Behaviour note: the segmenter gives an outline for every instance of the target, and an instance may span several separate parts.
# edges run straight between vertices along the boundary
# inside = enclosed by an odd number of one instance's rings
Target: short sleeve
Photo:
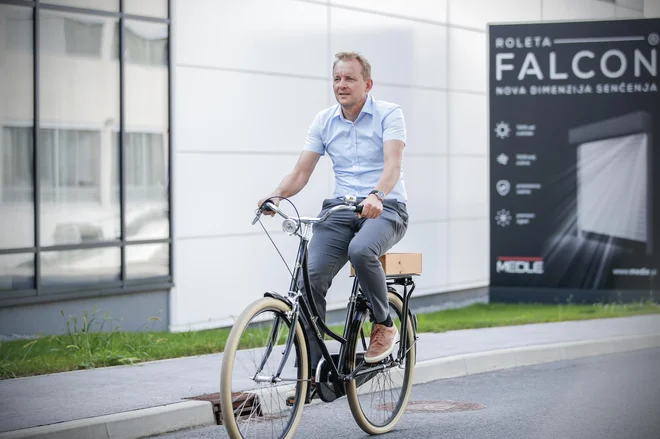
[[[405,123],[402,111],[400,107],[397,107],[384,118],[383,123],[383,141],[392,140],[400,140],[406,143],[407,139]]]
[[[321,116],[319,112],[309,127],[308,132],[303,150],[311,151],[323,155],[325,154],[325,149],[322,138],[321,131]]]

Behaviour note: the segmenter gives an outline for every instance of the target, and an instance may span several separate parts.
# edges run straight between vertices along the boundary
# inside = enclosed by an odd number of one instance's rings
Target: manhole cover
[[[480,410],[486,407],[484,404],[445,400],[443,401],[412,401],[408,402],[406,411],[410,413],[447,413]],[[392,404],[384,404],[377,407],[381,410],[390,411],[394,410]]]

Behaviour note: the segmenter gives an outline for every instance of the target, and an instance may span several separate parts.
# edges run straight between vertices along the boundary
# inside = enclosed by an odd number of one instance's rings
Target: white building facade
[[[404,164],[410,222],[406,237],[391,251],[423,253],[423,270],[414,295],[432,306],[450,295],[457,302],[487,288],[489,280],[488,96],[487,23],[660,17],[660,0],[169,0],[100,0],[0,1],[0,189],[0,335],[54,333],[64,330],[66,317],[96,308],[123,322],[123,329],[139,329],[154,315],[160,319],[150,327],[174,332],[229,326],[245,306],[268,290],[287,292],[290,274],[261,226],[251,224],[257,201],[269,193],[294,166],[315,113],[335,103],[331,87],[331,68],[335,52],[359,51],[372,63],[373,97],[402,105],[408,133]],[[302,215],[316,216],[322,200],[333,193],[334,183],[330,159],[323,156],[306,188],[291,200]],[[268,218],[262,221],[288,262],[293,261],[298,240],[281,232],[280,220]],[[334,281],[328,296],[328,310],[342,310],[352,282],[346,265]]]

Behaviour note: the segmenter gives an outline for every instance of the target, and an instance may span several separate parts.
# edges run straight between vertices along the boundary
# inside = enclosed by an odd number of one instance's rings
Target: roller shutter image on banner
[[[658,49],[660,45],[660,19],[489,25],[490,175],[491,299],[556,301],[571,296],[583,301],[652,297],[660,291],[658,280],[660,264],[660,99],[658,76]]]

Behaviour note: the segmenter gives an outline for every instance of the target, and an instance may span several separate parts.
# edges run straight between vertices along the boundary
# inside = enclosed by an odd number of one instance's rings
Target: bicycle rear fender
[[[417,318],[416,314],[409,308],[408,309],[408,314],[412,324],[415,336],[416,334],[417,336]],[[388,286],[388,291],[396,296],[400,299],[402,303],[404,303],[404,299],[402,295],[393,287],[392,286]]]

